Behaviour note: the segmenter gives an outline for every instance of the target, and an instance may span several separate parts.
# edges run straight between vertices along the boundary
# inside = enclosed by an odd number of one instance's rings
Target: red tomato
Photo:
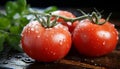
[[[118,33],[116,29],[115,30],[114,25],[109,22],[104,23],[106,24],[101,25],[95,24],[90,21],[91,20],[85,19],[81,21],[80,22],[76,27],[73,33],[73,42],[75,47],[78,51],[79,53],[87,56],[93,57],[102,56],[107,54],[113,51],[116,47],[116,45],[118,41]],[[105,20],[104,19],[100,19],[101,22]]]
[[[68,27],[70,32],[72,33],[78,22],[79,21],[72,22],[74,23],[64,21],[64,19],[60,18],[56,21],[59,22]],[[76,18],[76,16],[70,12],[68,11],[61,10],[57,10],[57,11],[52,12],[52,14],[58,15],[70,18]],[[53,19],[54,19],[54,18],[53,17]]]
[[[41,26],[41,24],[36,21],[33,21],[31,22],[27,25],[25,27],[22,32],[21,37],[22,35],[21,42],[23,50],[29,55],[27,56],[29,56],[34,59],[38,61],[45,62],[50,62],[61,59],[62,58],[66,56],[66,55],[69,51],[71,47],[71,36],[70,32],[69,32],[67,27],[60,24],[58,24],[55,26],[51,28],[46,28]]]

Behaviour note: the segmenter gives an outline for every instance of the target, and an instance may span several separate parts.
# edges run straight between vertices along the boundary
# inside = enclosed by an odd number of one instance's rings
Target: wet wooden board
[[[3,67],[3,69],[5,69],[5,67],[9,69],[24,69],[22,68],[27,69],[40,69],[38,68],[47,69],[65,69],[63,68],[72,69],[85,69],[83,68],[88,69],[120,69],[120,51],[118,50],[114,50],[113,52],[107,55],[100,57],[92,58],[86,57],[82,55],[78,55],[78,53],[76,52],[70,52],[65,58],[58,61],[53,62],[49,63],[45,63],[37,62],[30,58],[24,53],[14,53],[14,54],[12,53],[7,56],[3,56],[3,58],[0,58],[0,67],[1,67],[0,69]]]
[[[38,68],[47,69],[55,69],[53,68],[62,69],[66,68],[69,69],[85,69],[83,68],[87,69],[85,68],[90,69],[120,69],[120,50],[114,50],[113,52],[107,55],[100,57],[92,58],[86,57],[82,55],[78,55],[78,53],[74,51],[75,52],[70,52],[65,58],[55,62],[47,63],[43,63],[37,62],[30,58],[24,53],[13,53],[6,56],[1,57],[0,60],[0,67],[8,67],[6,68],[2,68],[5,69],[24,69],[22,68],[29,69],[40,69]],[[6,55],[5,53],[4,55]]]

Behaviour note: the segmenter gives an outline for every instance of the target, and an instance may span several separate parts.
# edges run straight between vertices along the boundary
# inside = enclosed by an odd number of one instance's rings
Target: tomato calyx
[[[88,15],[88,19],[94,23],[95,24],[101,25],[107,22],[109,19],[112,13],[110,13],[106,19],[104,21],[100,22],[100,19],[102,19],[102,16],[100,12],[95,9],[96,10],[91,13],[92,14],[87,14],[83,11],[79,9],[77,10],[79,11],[84,15]],[[96,11],[96,12],[95,13],[95,11]]]
[[[50,13],[48,14],[44,13],[40,13],[36,12],[37,13],[33,12],[35,13],[30,12],[35,15],[36,19],[41,23],[43,27],[49,28],[53,27],[59,23],[56,23],[59,18],[62,18],[64,21],[73,23],[74,22],[78,20],[79,21],[85,19],[90,19],[88,20],[92,21],[92,23],[96,24],[101,25],[107,22],[109,19],[112,13],[109,14],[107,18],[103,21],[101,23],[100,19],[102,19],[102,17],[101,13],[96,10],[96,12],[94,11],[90,14],[86,14],[86,13],[79,9],[78,10],[84,15],[74,18],[70,18],[63,16]],[[53,17],[55,17],[55,19],[53,20],[50,19]],[[39,15],[39,16],[38,17],[38,15]]]
[[[92,13],[89,18],[92,22],[96,24],[101,25],[107,22],[109,19],[112,13],[110,13],[106,19],[105,20],[105,21],[100,22],[100,19],[102,19],[102,17],[100,13],[92,12]]]
[[[36,15],[38,14],[34,14],[39,23],[41,23],[42,26],[46,28],[51,28],[58,24],[57,21],[58,17],[57,17],[53,20],[51,21],[52,16],[50,15],[52,14],[41,16]]]

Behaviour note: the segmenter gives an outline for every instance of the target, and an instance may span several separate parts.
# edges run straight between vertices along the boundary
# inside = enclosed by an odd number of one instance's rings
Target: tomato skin
[[[75,47],[78,51],[79,53],[85,55],[85,56],[96,57],[105,55],[113,51],[116,47],[116,45],[118,41],[118,33],[116,29],[115,30],[114,25],[108,22],[104,23],[106,24],[101,25],[93,24],[90,20],[86,19],[85,19],[81,21],[80,22],[75,29],[73,33],[73,42]],[[100,19],[100,21],[102,21],[105,19]]]
[[[45,28],[41,26],[42,25],[37,22],[32,22],[30,23],[26,26],[25,27],[22,32],[22,36],[21,41],[22,47],[26,54],[32,58],[38,61],[43,62],[50,62],[58,60],[66,56],[69,51],[71,47],[71,35],[68,30],[68,28],[60,24],[59,24],[52,28]]]
[[[78,23],[78,21],[72,22],[74,23],[68,22],[67,23],[64,19],[60,18],[56,21],[60,23],[61,23],[69,28],[69,32],[70,30],[71,34]],[[51,13],[57,15],[58,15],[70,18],[76,18],[76,16],[70,12],[68,11],[62,10],[58,10]],[[54,19],[53,17],[52,19]]]

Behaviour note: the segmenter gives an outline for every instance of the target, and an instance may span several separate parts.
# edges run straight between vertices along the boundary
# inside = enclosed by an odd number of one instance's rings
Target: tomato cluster
[[[102,22],[106,22],[103,24],[95,24],[94,21],[92,21],[89,19],[88,18],[77,21],[71,22],[64,20],[64,18],[58,18],[56,22],[59,23],[54,26],[49,27],[51,26],[50,25],[46,26],[44,26],[38,21],[32,21],[25,26],[21,34],[21,42],[23,50],[32,58],[38,61],[45,62],[49,62],[58,60],[64,58],[70,50],[71,48],[72,42],[73,44],[73,45],[79,53],[85,55],[85,56],[89,56],[93,57],[106,55],[114,50],[118,41],[118,33],[116,29],[113,24],[107,21],[104,20],[106,19],[100,19],[97,21]],[[56,11],[52,12],[53,15],[59,15],[65,17],[69,19],[70,18],[77,18],[75,15],[70,12],[61,10]],[[54,16],[53,16],[50,21],[50,22],[56,19],[55,18]],[[50,23],[48,24],[53,24],[51,23]],[[93,20],[95,20],[94,18]]]

